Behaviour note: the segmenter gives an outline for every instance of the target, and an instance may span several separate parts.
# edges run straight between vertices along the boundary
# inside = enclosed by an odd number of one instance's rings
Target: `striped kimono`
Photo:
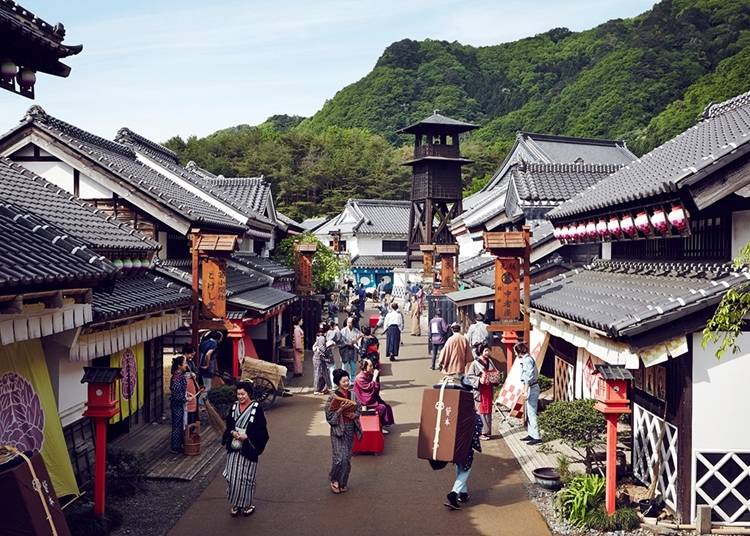
[[[228,484],[227,496],[232,506],[239,508],[246,508],[252,505],[255,487],[258,456],[262,453],[268,439],[265,416],[259,404],[253,401],[245,410],[241,411],[238,403],[234,404],[227,418],[227,429],[224,434],[223,442],[227,445],[228,454],[223,475],[226,479]],[[248,438],[240,444],[240,448],[234,448],[237,444],[232,445],[231,431],[243,428]]]
[[[347,488],[349,476],[351,469],[351,462],[354,434],[361,438],[362,433],[359,418],[361,410],[360,403],[353,392],[342,393],[337,390],[330,395],[325,404],[325,411],[326,419],[331,428],[332,460],[332,465],[329,477],[330,482],[338,482],[340,487]],[[331,409],[331,404],[336,396],[344,398],[348,398],[356,403],[354,418],[349,418]]]

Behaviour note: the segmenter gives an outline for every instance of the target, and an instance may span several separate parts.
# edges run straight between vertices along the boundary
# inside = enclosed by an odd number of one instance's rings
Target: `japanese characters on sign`
[[[496,320],[505,321],[515,321],[519,320],[521,313],[520,301],[521,297],[520,292],[520,261],[516,258],[497,258],[496,263],[496,277],[495,314]]]
[[[204,306],[214,318],[223,318],[226,314],[226,263],[224,259],[212,258],[210,257],[205,259],[202,265],[202,298]]]

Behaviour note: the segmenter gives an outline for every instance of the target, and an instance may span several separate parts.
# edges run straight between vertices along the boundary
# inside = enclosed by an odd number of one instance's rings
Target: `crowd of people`
[[[391,361],[398,360],[402,333],[405,328],[404,316],[398,305],[384,290],[384,284],[377,287],[372,300],[377,300],[379,316],[366,324],[362,322],[366,295],[362,284],[351,289],[350,305],[344,309],[348,314],[340,327],[337,295],[331,295],[324,305],[324,320],[317,327],[312,348],[313,394],[327,397],[325,403],[325,417],[330,427],[332,462],[329,474],[329,487],[333,494],[347,493],[354,439],[363,435],[359,417],[367,411],[377,416],[384,436],[395,422],[392,408],[381,396],[381,351],[376,332],[380,328],[385,336],[385,355]],[[459,323],[448,324],[437,308],[428,324],[428,339],[431,350],[430,368],[454,379],[473,394],[475,415],[472,446],[466,460],[455,462],[455,480],[444,506],[456,511],[469,500],[468,481],[475,451],[481,453],[481,442],[491,439],[494,388],[503,380],[491,357],[491,335],[482,315],[478,315],[464,335]],[[253,400],[253,382],[242,381],[236,384],[236,399],[225,419],[225,429],[222,440],[228,452],[223,474],[227,481],[231,515],[251,515],[255,509],[253,498],[258,460],[269,439],[265,416],[259,403]],[[174,453],[182,452],[185,426],[197,420],[206,393],[212,389],[217,369],[217,354],[223,335],[217,331],[206,333],[197,350],[189,343],[172,362],[171,393],[170,403],[172,420],[171,448]],[[536,365],[524,343],[518,343],[514,351],[522,366],[522,380],[528,418],[528,435],[523,439],[532,445],[540,442],[536,416],[536,406],[539,394]],[[407,289],[404,309],[411,319],[411,335],[421,336],[421,318],[425,305],[424,289],[415,284]],[[303,319],[294,316],[292,323],[293,377],[302,377],[305,351],[305,328]]]

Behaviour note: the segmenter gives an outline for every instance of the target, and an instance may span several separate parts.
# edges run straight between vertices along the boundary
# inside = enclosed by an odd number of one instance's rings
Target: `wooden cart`
[[[254,385],[254,390],[253,397],[261,404],[264,409],[270,408],[275,402],[278,395],[283,395],[284,389],[284,381],[288,370],[285,366],[249,357],[245,357],[241,364],[241,379],[249,379],[253,381]]]

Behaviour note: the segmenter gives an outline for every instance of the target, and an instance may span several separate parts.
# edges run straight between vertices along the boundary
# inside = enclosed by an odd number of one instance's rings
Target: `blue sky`
[[[84,44],[84,51],[66,61],[73,69],[68,80],[39,74],[36,103],[55,116],[109,138],[123,125],[161,142],[174,134],[203,136],[221,128],[245,123],[258,124],[273,114],[312,115],[340,89],[368,74],[386,46],[399,39],[439,39],[480,46],[511,41],[562,26],[577,30],[590,28],[610,19],[630,17],[651,8],[654,0],[424,0],[206,1],[145,1],[19,0],[23,6],[50,23],[63,22],[67,31],[66,44]],[[13,127],[33,101],[0,90],[0,130]]]

